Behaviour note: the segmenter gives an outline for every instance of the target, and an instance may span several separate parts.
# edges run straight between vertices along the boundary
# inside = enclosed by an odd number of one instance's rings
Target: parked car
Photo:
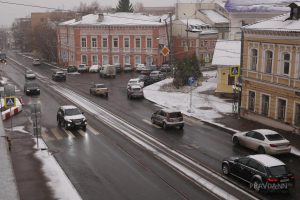
[[[108,88],[103,84],[93,84],[91,88],[90,89],[90,94],[93,95],[101,95],[107,97],[108,97]]]
[[[136,67],[136,71],[140,72],[142,70],[146,69],[146,66],[143,64],[138,64]]]
[[[100,66],[98,65],[93,65],[89,68],[89,72],[95,73],[99,72],[99,70]]]
[[[127,96],[129,99],[136,98],[144,98],[143,88],[139,85],[132,85],[128,87],[127,90]]]
[[[162,80],[166,78],[165,75],[166,74],[164,74],[160,71],[153,71],[150,73],[150,77],[154,80]]]
[[[230,158],[226,159],[222,162],[222,170],[224,175],[228,175],[230,174],[250,184],[251,188],[258,192],[263,190],[268,191],[283,190],[287,190],[295,185],[295,177],[290,171],[286,165],[281,161],[271,156],[263,154],[258,154],[239,158],[235,157]]]
[[[133,68],[131,64],[125,64],[123,70],[125,72],[129,72],[133,71]]]
[[[76,66],[68,66],[67,69],[67,73],[73,73],[78,71]]]
[[[179,111],[174,110],[170,109],[161,109],[152,114],[151,118],[151,122],[154,124],[157,124],[161,126],[165,129],[166,129],[169,127],[179,127],[181,130],[184,126],[184,123],[182,113]]]
[[[88,66],[85,64],[80,64],[78,67],[78,72],[88,72]]]
[[[291,149],[290,142],[281,135],[275,131],[270,130],[266,129],[256,129],[258,130],[254,130],[245,132],[239,132],[233,135],[232,140],[235,145],[239,145],[244,146],[253,150],[256,151],[261,154],[265,153],[270,154],[277,154],[290,153]]]
[[[76,106],[70,105],[63,105],[65,106],[60,106],[57,112],[57,121],[59,126],[63,127],[67,130],[73,128],[80,129],[80,128],[85,131],[86,131],[87,122],[86,118],[83,114]]]
[[[119,63],[115,63],[114,65],[116,69],[116,73],[120,73],[121,71],[121,64]]]
[[[147,86],[153,84],[155,81],[149,76],[145,75],[141,75],[137,78],[142,82],[144,82],[144,86]]]
[[[33,64],[34,66],[38,66],[41,65],[40,59],[33,59],[32,65]]]
[[[146,67],[146,68],[140,71],[140,72],[142,75],[146,75],[149,76],[152,71],[149,67]]]
[[[144,82],[137,78],[133,79],[131,79],[128,81],[127,88],[132,85],[138,85],[142,87],[143,89],[144,85]]]
[[[24,93],[27,95],[40,95],[40,89],[39,85],[35,82],[31,81],[26,81],[24,85]]]
[[[7,59],[6,53],[0,51],[0,62],[2,63],[6,63],[6,59]]]
[[[66,74],[62,71],[56,71],[58,72],[54,72],[52,75],[52,80],[57,81],[66,81]]]
[[[104,65],[101,67],[100,68],[99,73],[100,77],[110,77],[115,78],[116,76],[116,69],[114,65],[111,65],[107,64],[109,65]]]
[[[171,72],[171,67],[168,65],[165,64],[161,66],[160,71],[163,72]]]
[[[25,75],[25,79],[28,80],[32,79],[36,79],[36,77],[35,73],[31,70],[26,70]]]

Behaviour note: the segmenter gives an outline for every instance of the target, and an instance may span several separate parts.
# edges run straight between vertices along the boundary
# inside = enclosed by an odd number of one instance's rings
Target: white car
[[[93,65],[89,68],[89,72],[91,72],[95,73],[99,72],[99,70],[100,66],[98,65]]]
[[[130,79],[127,85],[127,89],[128,88],[133,85],[138,85],[143,88],[144,86],[144,82],[139,79],[140,78],[136,78],[134,79]]]
[[[143,64],[138,64],[136,67],[136,71],[141,71],[146,69],[147,67]]]
[[[232,136],[232,140],[235,145],[240,145],[256,151],[261,154],[267,153],[268,154],[279,154],[290,153],[291,149],[290,142],[278,133],[275,131],[270,130],[266,129],[256,129],[258,130],[254,130],[245,132],[239,132],[237,133]]]
[[[88,72],[88,70],[89,70],[87,65],[85,64],[80,64],[78,67],[78,72]]]
[[[33,64],[35,66],[41,65],[41,63],[39,59],[33,59],[32,65]]]

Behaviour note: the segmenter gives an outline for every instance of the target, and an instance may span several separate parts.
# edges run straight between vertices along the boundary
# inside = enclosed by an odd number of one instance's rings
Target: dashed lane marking
[[[82,130],[78,130],[78,133],[83,137],[85,137],[87,133]]]
[[[68,136],[68,137],[72,138],[76,138],[75,137],[72,133],[71,131],[63,129]]]
[[[152,124],[152,122],[146,119],[143,119],[144,122],[148,124],[157,128],[161,128],[161,127],[155,124]]]
[[[88,124],[87,129],[88,130],[95,135],[99,135],[101,133],[90,126]]]

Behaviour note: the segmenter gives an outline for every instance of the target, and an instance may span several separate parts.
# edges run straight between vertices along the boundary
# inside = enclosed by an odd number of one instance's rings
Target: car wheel
[[[265,154],[266,152],[264,148],[265,147],[259,146],[257,152],[260,154]]]
[[[230,171],[229,173],[229,166],[227,164],[223,164],[222,167],[222,171],[224,175],[229,175]]]
[[[180,125],[179,128],[179,129],[183,129],[184,125]]]
[[[164,121],[162,126],[164,127],[162,128],[166,130],[168,128],[166,123]]]
[[[57,123],[60,128],[61,124],[61,123],[59,119],[57,117]]]
[[[234,137],[233,140],[233,144],[237,146],[239,145],[239,141],[238,137]]]
[[[155,124],[155,121],[153,117],[151,119],[152,124]]]
[[[86,131],[86,126],[83,126],[82,129],[84,131]]]

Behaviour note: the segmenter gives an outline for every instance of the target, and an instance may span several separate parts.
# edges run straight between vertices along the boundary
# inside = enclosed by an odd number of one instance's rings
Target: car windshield
[[[34,82],[27,82],[26,85],[28,88],[37,87],[38,87],[38,84]]]
[[[30,70],[26,71],[27,74],[34,74],[34,72]]]
[[[171,118],[175,118],[182,117],[182,116],[181,112],[171,112],[173,113],[169,113],[169,117]]]
[[[105,86],[101,84],[97,85],[96,84],[96,88],[105,88]]]
[[[273,176],[279,176],[283,175],[288,174],[288,170],[286,166],[284,165],[280,165],[282,166],[277,166],[271,167],[269,168],[270,172]]]
[[[55,74],[60,75],[64,75],[64,73],[62,72],[58,72]]]
[[[279,134],[271,134],[269,135],[265,135],[266,138],[270,141],[284,140],[284,138]]]
[[[137,84],[139,82],[135,80],[133,81],[129,81],[130,84]]]
[[[74,108],[72,109],[68,109],[65,111],[65,115],[68,116],[77,115],[82,114],[78,108]]]
[[[141,88],[132,88],[132,91],[140,91]]]

